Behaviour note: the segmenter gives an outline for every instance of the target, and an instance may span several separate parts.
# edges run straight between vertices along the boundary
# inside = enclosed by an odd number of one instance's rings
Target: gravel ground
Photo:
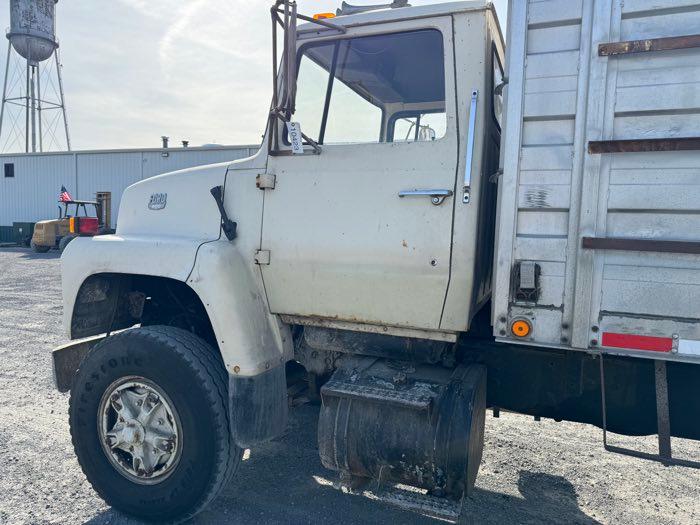
[[[68,397],[53,390],[49,350],[62,342],[59,260],[55,252],[39,255],[23,249],[0,249],[0,524],[46,524],[50,523],[131,524],[137,523],[109,509],[90,489],[73,455],[67,422]],[[475,493],[468,506],[473,523],[700,523],[700,472],[686,468],[665,466],[603,452],[600,429],[572,423],[537,422],[522,416],[503,413],[500,418],[487,418],[485,453]],[[196,523],[260,524],[303,523],[336,523],[359,524],[392,523],[435,524],[439,522],[379,503],[362,496],[346,495],[332,488],[333,474],[321,466],[315,440],[317,408],[306,404],[292,410],[287,435],[251,451],[231,484],[211,507],[197,518]],[[674,439],[674,453],[688,457],[700,457],[700,443]],[[654,438],[631,439],[614,436],[616,443],[653,450]]]

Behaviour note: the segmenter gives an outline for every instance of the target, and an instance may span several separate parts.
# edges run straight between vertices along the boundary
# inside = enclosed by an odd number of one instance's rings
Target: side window
[[[4,166],[4,176],[7,178],[14,178],[14,163],[5,163]]]
[[[394,141],[435,140],[443,136],[446,130],[444,53],[442,33],[432,29],[400,33],[361,37],[305,46],[300,52],[295,119],[299,123],[305,134],[320,144],[373,143]]]
[[[503,105],[503,88],[504,72],[495,46],[494,44],[492,54],[492,62],[493,76],[492,80],[493,92],[493,115],[498,125],[499,129],[502,127]]]
[[[409,113],[400,114],[392,116],[388,128],[388,139],[392,142],[410,142],[433,141],[445,136],[446,132],[446,114],[443,112],[413,114]]]

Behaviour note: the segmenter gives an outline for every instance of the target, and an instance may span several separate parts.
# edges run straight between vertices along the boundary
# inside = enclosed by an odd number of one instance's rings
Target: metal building
[[[34,222],[44,219],[58,217],[58,197],[61,187],[65,186],[75,199],[93,200],[97,191],[108,191],[112,193],[112,224],[117,224],[120,199],[125,188],[134,183],[159,174],[195,166],[231,161],[252,155],[260,148],[256,145],[245,146],[213,146],[164,149],[160,148],[152,149],[97,150],[93,151],[0,155],[1,170],[0,175],[0,240],[6,240],[14,222]]]

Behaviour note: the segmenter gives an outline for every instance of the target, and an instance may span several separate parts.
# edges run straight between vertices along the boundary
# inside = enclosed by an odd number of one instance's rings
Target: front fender
[[[116,273],[170,278],[187,283],[200,298],[208,314],[225,365],[230,374],[240,377],[255,376],[284,363],[294,355],[289,328],[269,312],[258,267],[253,263],[253,255],[244,258],[234,243],[221,240],[206,242],[200,240],[174,237],[127,236],[110,235],[90,238],[77,238],[68,246],[61,259],[63,285],[64,327],[70,338],[74,305],[81,286],[90,275],[105,273]]]
[[[234,377],[248,377],[255,376],[282,365],[293,356],[293,348],[289,328],[269,312],[259,270],[253,261],[253,254],[242,254],[233,243],[220,240],[203,244],[198,251],[194,267],[186,282],[195,291],[205,306],[227,369]]]
[[[254,262],[253,254],[240,249],[237,244],[220,240],[204,244],[199,249],[194,267],[187,282],[200,298],[208,313],[226,367],[229,373],[230,418],[232,435],[238,445],[245,448],[281,435],[286,427],[288,406],[285,363],[294,356],[290,328],[269,312],[259,268]]]
[[[132,236],[108,235],[95,237],[78,237],[68,245],[61,258],[61,266],[63,301],[63,325],[67,335],[71,338],[71,324],[76,298],[82,284],[92,275],[103,273],[115,273],[145,275],[169,278],[185,282],[192,270],[198,249],[203,241],[198,239],[178,237]]]
[[[218,347],[229,375],[229,389],[232,433],[239,446],[247,447],[279,435],[285,428],[287,416],[287,395],[284,363],[294,356],[290,328],[269,312],[258,267],[254,264],[252,253],[248,258],[236,244],[220,240],[207,242],[177,238],[122,237],[114,235],[87,239],[76,239],[69,246],[62,258],[65,327],[70,331],[75,301],[82,285],[91,275],[103,273],[165,277],[186,283],[198,296],[208,315]],[[68,389],[79,362],[95,341],[83,340],[54,351],[54,369],[59,389]]]

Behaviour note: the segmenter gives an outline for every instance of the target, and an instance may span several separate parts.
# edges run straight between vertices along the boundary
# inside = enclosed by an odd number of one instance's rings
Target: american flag
[[[59,196],[59,202],[70,202],[73,200],[72,197],[65,187],[66,186],[62,186],[61,189]]]

